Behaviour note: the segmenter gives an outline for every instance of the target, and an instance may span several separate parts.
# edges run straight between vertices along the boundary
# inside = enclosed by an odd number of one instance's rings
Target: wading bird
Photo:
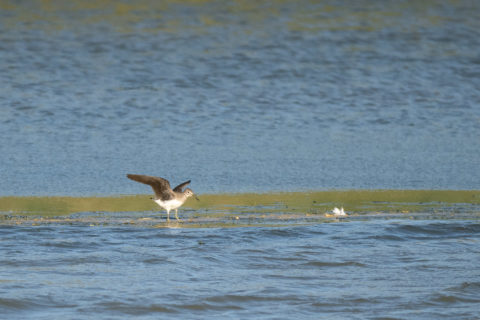
[[[171,189],[169,181],[164,178],[144,175],[131,174],[127,174],[127,177],[132,180],[152,186],[155,196],[153,199],[158,205],[167,211],[167,221],[169,221],[169,214],[170,210],[175,209],[175,218],[179,221],[178,214],[178,209],[189,197],[194,196],[198,200],[199,200],[191,189],[187,188],[185,190],[181,190],[192,181],[190,180],[182,183],[175,187],[176,188]]]

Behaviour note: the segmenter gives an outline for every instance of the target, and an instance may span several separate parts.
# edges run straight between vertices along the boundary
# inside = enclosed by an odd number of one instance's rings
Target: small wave
[[[176,311],[172,308],[168,308],[157,304],[145,305],[138,304],[132,303],[127,303],[116,301],[111,301],[107,302],[97,303],[96,306],[102,309],[116,313],[121,313],[131,315],[140,315],[154,313],[175,313]]]
[[[20,310],[22,311],[35,309],[48,307],[65,308],[72,308],[77,306],[74,304],[70,304],[55,300],[49,296],[40,296],[34,299],[21,299],[4,298],[0,298],[0,309],[3,311],[8,311],[15,312]]]
[[[456,286],[451,287],[440,293],[435,294],[431,299],[431,302],[441,304],[471,303],[475,303],[475,304],[480,302],[480,282],[464,282]]]
[[[474,292],[480,295],[480,282],[465,282],[460,285],[460,286],[454,288],[457,288],[462,291],[473,292]]]
[[[441,303],[442,304],[446,303],[448,304],[461,303],[459,302],[466,303],[476,303],[480,302],[480,298],[475,299],[452,295],[448,295],[440,294],[432,299],[433,302]]]
[[[217,303],[227,303],[231,302],[240,303],[255,301],[255,302],[262,301],[272,301],[270,302],[277,301],[295,301],[300,300],[298,296],[289,295],[283,296],[285,295],[271,295],[273,296],[267,295],[268,296],[260,295],[242,295],[229,294],[225,295],[212,296],[206,299],[206,301]]]
[[[480,299],[476,297],[480,297],[480,282],[463,282],[462,284],[449,288],[446,290],[448,293],[452,293],[456,295],[459,295],[463,297],[472,297],[479,300],[480,302]]]
[[[387,234],[383,234],[381,235],[377,235],[369,236],[368,239],[380,240],[393,241],[403,241],[407,240],[403,237]]]
[[[323,267],[343,267],[347,266],[360,267],[366,267],[367,265],[357,262],[353,261],[337,262],[317,261],[312,261],[304,264],[302,265],[306,266]]]
[[[301,232],[297,229],[301,229],[299,228],[293,228],[295,229],[289,228],[284,228],[280,229],[265,229],[263,234],[264,236],[277,237],[286,237],[299,236]]]
[[[348,305],[350,306],[354,305],[356,306],[364,304],[369,305],[374,304],[381,303],[380,300],[373,298],[337,298],[339,299],[334,298],[327,301],[323,301],[321,302],[317,301],[311,304],[312,306],[317,307],[330,307],[335,306],[335,307]]]
[[[152,257],[150,258],[144,259],[142,262],[145,264],[149,265],[150,264],[156,265],[159,264],[175,264],[167,259],[169,258],[163,257]]]
[[[453,237],[475,235],[480,232],[480,224],[476,223],[473,224],[469,223],[430,223],[426,224],[401,224],[389,227],[386,230],[390,235],[396,237],[398,234],[424,238],[425,237],[429,238],[431,237],[435,238],[440,237]]]
[[[89,264],[107,264],[111,262],[109,258],[98,255],[90,254],[85,255],[72,257],[68,257],[59,259],[55,259],[52,263],[66,264],[71,266]]]
[[[75,241],[63,239],[59,240],[53,241],[46,241],[40,244],[43,246],[47,247],[51,247],[65,249],[77,249],[98,247],[100,244],[97,242],[92,242],[94,241],[89,242]]]
[[[191,311],[209,311],[214,310],[218,311],[233,310],[242,310],[244,309],[236,305],[231,304],[223,305],[217,305],[205,303],[200,303],[198,304],[191,304],[177,305],[177,308],[181,309],[185,309]]]
[[[2,310],[24,310],[29,309],[32,305],[28,301],[24,300],[16,299],[0,298],[0,306]]]

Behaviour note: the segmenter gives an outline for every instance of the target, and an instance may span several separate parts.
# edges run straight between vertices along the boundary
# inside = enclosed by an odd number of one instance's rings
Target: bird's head
[[[191,189],[187,188],[186,188],[184,192],[184,194],[186,197],[187,198],[192,197],[190,196],[194,196],[197,201],[199,200],[198,198]]]

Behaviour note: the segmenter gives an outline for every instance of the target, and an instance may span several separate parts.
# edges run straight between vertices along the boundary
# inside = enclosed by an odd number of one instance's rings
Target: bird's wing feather
[[[177,186],[172,190],[175,192],[183,192],[183,190],[182,189],[192,181],[190,180],[187,181],[182,183]]]
[[[127,174],[127,177],[132,180],[149,185],[151,186],[157,198],[159,198],[165,201],[170,199],[174,196],[168,180],[164,179],[165,178],[143,175],[131,174]]]

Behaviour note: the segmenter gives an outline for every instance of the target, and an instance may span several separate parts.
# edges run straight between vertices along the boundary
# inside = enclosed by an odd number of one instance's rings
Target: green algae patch
[[[476,190],[346,190],[342,191],[289,192],[285,193],[233,194],[221,194],[203,195],[199,203],[190,202],[185,205],[194,208],[209,208],[230,211],[266,213],[271,212],[283,212],[317,214],[323,214],[330,211],[335,207],[344,207],[347,212],[360,214],[376,212],[389,213],[402,213],[460,209],[465,210],[477,208],[480,203],[480,191]]]
[[[63,197],[59,196],[49,197],[0,197],[0,212],[15,215],[19,214],[24,215],[55,216],[67,215],[82,212],[112,212],[135,211],[141,211],[152,210],[151,201],[148,196],[140,195],[135,196],[96,197]]]
[[[227,214],[241,214],[246,213],[259,215],[273,213],[300,214],[323,214],[330,211],[335,207],[344,207],[347,214],[387,213],[435,212],[446,211],[452,212],[465,210],[476,211],[480,204],[480,190],[346,190],[342,191],[285,192],[277,193],[206,194],[199,195],[200,202],[190,198],[179,210],[180,215],[183,211],[198,211],[198,215],[214,217],[218,217]],[[33,215],[51,217],[86,212],[165,212],[154,203],[149,195],[127,195],[126,196],[90,197],[0,197],[0,212],[9,215]]]

